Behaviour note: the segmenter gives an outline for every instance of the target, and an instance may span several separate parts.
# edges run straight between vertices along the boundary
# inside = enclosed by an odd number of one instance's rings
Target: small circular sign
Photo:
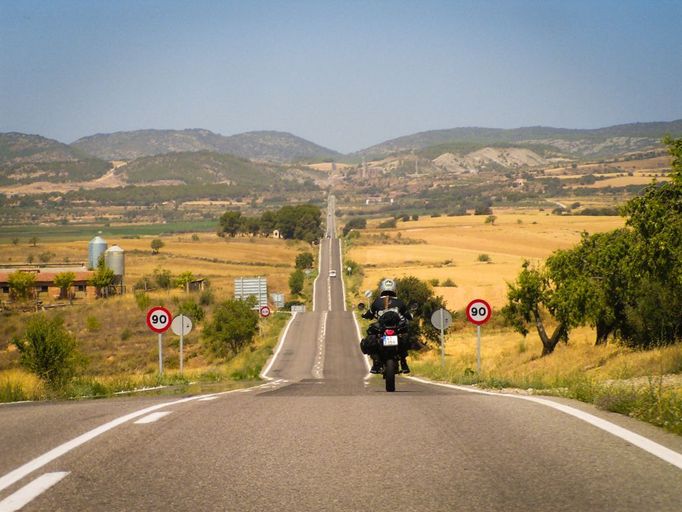
[[[150,309],[147,314],[146,321],[148,327],[153,331],[157,333],[163,333],[170,327],[172,319],[171,313],[164,307],[157,306]]]
[[[467,317],[470,322],[476,325],[481,325],[487,322],[491,316],[492,310],[489,304],[484,299],[476,299],[467,304],[466,311]]]
[[[433,313],[431,317],[431,323],[436,329],[440,329],[444,330],[448,328],[452,323],[453,319],[451,313],[442,308]]]
[[[192,322],[190,318],[184,315],[181,315],[174,317],[171,323],[171,329],[173,333],[179,336],[184,336],[190,333],[193,326]]]
[[[267,306],[262,306],[259,311],[261,317],[266,318],[270,316],[271,312],[270,308]]]

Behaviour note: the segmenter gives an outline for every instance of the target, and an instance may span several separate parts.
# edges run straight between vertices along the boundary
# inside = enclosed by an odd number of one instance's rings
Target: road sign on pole
[[[154,332],[158,333],[159,372],[161,376],[163,373],[163,357],[162,353],[163,341],[163,333],[170,327],[172,319],[171,313],[165,308],[156,305],[147,312],[146,321],[148,327]]]
[[[481,325],[490,320],[492,309],[487,301],[480,299],[475,299],[468,304],[466,308],[467,319],[477,327],[477,370],[480,375],[481,369]]]
[[[261,308],[260,306],[259,312],[261,317],[266,318],[270,316],[271,312],[270,308],[267,306],[262,306]]]
[[[444,339],[444,330],[448,328],[452,323],[453,319],[451,314],[446,310],[442,308],[434,312],[431,317],[431,322],[434,327],[440,330],[441,352],[441,367],[444,368],[445,364]]]
[[[182,314],[172,319],[171,329],[175,334],[180,336],[179,353],[179,359],[180,373],[182,376],[183,370],[183,354],[184,336],[190,333],[192,329],[192,322],[190,318]]]

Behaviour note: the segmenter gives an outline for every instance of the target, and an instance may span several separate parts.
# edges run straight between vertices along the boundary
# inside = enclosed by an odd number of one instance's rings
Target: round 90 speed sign
[[[172,319],[171,313],[164,307],[157,306],[150,309],[147,313],[146,322],[148,327],[153,331],[157,333],[163,333],[170,327]]]
[[[484,299],[475,299],[468,304],[466,308],[466,312],[469,322],[479,326],[487,322],[491,316],[492,310],[489,304]]]

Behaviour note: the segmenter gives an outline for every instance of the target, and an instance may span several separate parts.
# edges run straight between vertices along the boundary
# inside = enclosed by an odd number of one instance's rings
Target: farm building
[[[69,291],[72,297],[77,298],[95,298],[95,287],[88,283],[94,273],[88,270],[84,265],[76,266],[45,267],[29,265],[16,266],[6,267],[0,268],[0,297],[4,300],[10,299],[10,275],[18,271],[34,274],[35,278],[33,297],[37,299],[43,294],[53,298],[59,298],[62,291],[54,282],[57,275],[66,272],[71,272],[76,276]]]

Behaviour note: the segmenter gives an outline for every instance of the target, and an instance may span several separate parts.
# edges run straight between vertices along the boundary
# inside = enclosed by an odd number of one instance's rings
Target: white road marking
[[[164,408],[200,399],[207,395],[197,395],[170,402],[166,402],[145,408],[125,415],[110,421],[54,448],[6,474],[0,478],[0,491],[2,491],[20,480],[26,476],[76,448],[114,428],[132,420],[146,415]],[[239,392],[243,390],[231,390],[214,394],[217,396]],[[262,386],[258,386],[250,389],[256,389]]]
[[[211,396],[207,396],[203,398],[200,398],[199,401],[211,401],[216,399],[220,397],[213,395]]]
[[[19,510],[34,499],[60,481],[70,473],[68,472],[54,472],[44,474],[39,477],[9,496],[0,502],[0,512],[13,512]]]
[[[317,311],[316,310],[317,284],[322,272],[321,268],[322,252],[323,242],[321,242],[318,253],[318,274],[313,284],[313,312]]]
[[[346,300],[346,295],[345,282],[343,277],[344,275],[344,268],[342,254],[342,244],[341,239],[338,239],[339,251],[339,265],[341,276],[342,291],[343,309],[345,311],[347,311]]]
[[[554,409],[579,419],[624,440],[657,457],[677,467],[682,470],[682,454],[674,451],[647,438],[608,421],[578,409],[543,398],[521,395],[515,395],[503,393],[489,392],[457,385],[433,382],[426,379],[414,377],[406,377],[412,380],[431,385],[440,386],[472,393],[513,398],[537,403]]]
[[[296,319],[297,314],[295,311],[287,324],[284,331],[280,337],[280,338],[273,354],[270,360],[266,366],[261,372],[260,377],[267,380],[271,381],[274,379],[268,375],[284,344],[290,327]]]
[[[137,424],[146,424],[158,421],[160,419],[171,413],[171,411],[162,411],[158,412],[155,412],[146,416],[145,416],[138,420],[133,423]]]
[[[317,341],[317,351],[315,361],[312,372],[314,378],[321,379],[323,378],[323,374],[325,353],[326,331],[326,326],[328,314],[327,312],[322,312],[321,326]]]

